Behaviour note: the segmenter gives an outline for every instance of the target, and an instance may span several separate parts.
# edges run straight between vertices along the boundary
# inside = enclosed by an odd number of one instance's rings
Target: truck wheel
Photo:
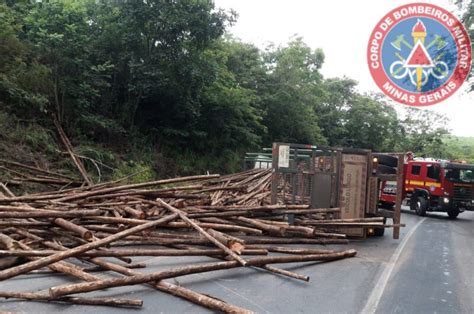
[[[452,208],[449,208],[447,212],[450,219],[456,219],[460,212],[458,208],[454,207],[450,207]]]
[[[379,237],[384,236],[385,228],[381,227],[383,228],[374,228],[374,236],[378,236]],[[386,219],[385,217],[383,221],[384,225],[386,224]]]
[[[420,196],[416,199],[414,206],[415,206],[415,210],[418,216],[424,216],[426,215],[426,211],[428,207],[428,202],[424,197]]]
[[[380,203],[380,207],[384,209],[393,210],[394,208],[394,204],[392,203],[381,201]]]
[[[389,155],[381,154],[372,154],[372,157],[374,157],[378,159],[378,163],[382,165],[385,165],[391,167],[397,167],[398,165],[398,158]]]
[[[397,171],[396,168],[395,168],[381,164],[380,163],[377,167],[377,174],[396,174]]]

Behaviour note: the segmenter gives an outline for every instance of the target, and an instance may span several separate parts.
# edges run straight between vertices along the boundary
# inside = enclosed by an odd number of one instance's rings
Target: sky
[[[325,62],[321,71],[325,77],[348,77],[358,81],[358,91],[363,92],[380,92],[370,74],[366,59],[368,41],[372,31],[381,18],[387,13],[393,9],[404,4],[416,2],[428,2],[442,7],[456,14],[458,10],[451,0],[420,1],[392,0],[388,1],[376,0],[340,0],[336,1],[324,0],[215,0],[216,8],[233,9],[238,13],[238,20],[229,30],[231,34],[245,42],[250,42],[261,48],[265,47],[270,43],[285,45],[292,36],[297,35],[303,37],[304,42],[313,49],[322,48],[325,54]],[[459,136],[474,136],[474,92],[467,94],[467,83],[453,95],[443,102],[430,106],[424,110],[432,110],[447,116],[449,120],[448,126],[453,134]]]

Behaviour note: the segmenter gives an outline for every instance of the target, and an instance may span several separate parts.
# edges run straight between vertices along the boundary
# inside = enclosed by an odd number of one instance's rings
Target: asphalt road
[[[357,257],[340,261],[319,264],[313,263],[286,265],[280,266],[312,277],[309,283],[285,278],[254,269],[237,269],[180,277],[174,282],[197,291],[225,300],[236,305],[262,313],[461,313],[474,313],[474,212],[464,212],[454,221],[448,220],[445,214],[431,214],[424,219],[405,210],[401,219],[407,226],[401,230],[400,240],[393,240],[389,229],[383,238],[373,238],[362,241],[354,241],[347,246],[332,246],[337,249],[354,248],[359,251]],[[209,313],[209,311],[180,299],[151,289],[145,286],[136,286],[111,289],[94,295],[128,298],[138,298],[144,300],[144,307],[140,310],[121,309],[85,306],[73,306],[12,300],[0,301],[0,311],[46,313],[62,312],[75,313],[153,313]],[[64,276],[26,275],[0,283],[0,291],[34,291],[69,282]],[[145,260],[152,265],[144,271],[149,272],[194,262],[198,263],[211,260],[204,258],[136,258],[137,262]]]

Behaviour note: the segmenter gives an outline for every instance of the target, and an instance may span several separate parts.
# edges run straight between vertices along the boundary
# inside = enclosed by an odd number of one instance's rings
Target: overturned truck
[[[396,193],[394,211],[389,211],[378,208],[380,185],[386,181],[395,181],[402,185],[403,175],[403,154],[379,154],[365,149],[337,148],[311,145],[284,143],[274,143],[272,148],[265,148],[260,152],[246,154],[244,168],[273,168],[271,191],[271,204],[308,204],[312,208],[341,208],[334,215],[330,222],[317,222],[318,227],[338,231],[354,237],[383,236],[385,228],[371,227],[370,218],[384,217],[384,224],[387,219],[393,219],[393,239],[399,239],[400,218],[402,195],[401,191]],[[290,213],[287,217],[289,223],[306,224]],[[311,224],[315,226],[314,220]]]

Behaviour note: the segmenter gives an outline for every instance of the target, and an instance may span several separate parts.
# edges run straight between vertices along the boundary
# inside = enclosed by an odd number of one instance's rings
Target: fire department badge
[[[469,36],[461,22],[454,15],[442,8],[428,3],[414,3],[401,6],[393,10],[380,20],[371,34],[368,47],[367,55],[370,72],[377,85],[387,96],[400,103],[413,106],[426,106],[438,103],[451,96],[465,81],[470,71],[471,65],[471,46]]]

